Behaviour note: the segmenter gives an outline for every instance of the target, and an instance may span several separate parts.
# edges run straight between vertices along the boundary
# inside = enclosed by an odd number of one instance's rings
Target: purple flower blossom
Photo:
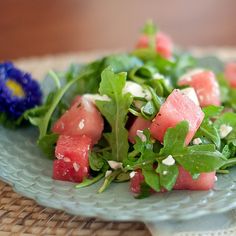
[[[20,117],[25,111],[38,105],[40,105],[42,98],[42,93],[38,82],[33,79],[30,74],[24,72],[18,69],[10,62],[0,63],[0,113],[5,113],[9,119],[16,119]]]

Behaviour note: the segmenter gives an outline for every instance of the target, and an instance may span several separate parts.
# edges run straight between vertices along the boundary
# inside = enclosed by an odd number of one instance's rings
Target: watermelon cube
[[[192,73],[188,73],[184,76],[182,76],[178,83],[181,86],[187,85],[194,88],[198,97],[199,102],[201,107],[205,107],[210,105],[214,105],[218,106],[221,104],[220,99],[220,91],[218,83],[215,76],[213,72],[209,71],[204,71],[196,70]]]
[[[231,87],[236,88],[236,62],[233,62],[226,64],[225,69],[225,78],[228,80]]]
[[[173,188],[175,190],[195,190],[204,191],[209,190],[213,188],[216,180],[216,177],[215,172],[203,173],[201,173],[197,179],[193,179],[191,175],[181,166],[179,166],[179,174],[176,180],[176,182]],[[145,182],[145,180],[141,170],[137,170],[132,177],[130,183],[130,191],[135,194],[139,194],[141,190],[141,184]],[[162,189],[161,192],[165,192],[168,190]],[[154,193],[154,190],[151,190],[151,193]]]
[[[130,172],[134,174],[133,175],[130,181],[130,188],[131,192],[135,194],[139,194],[141,191],[141,184],[145,182],[144,179],[144,177],[141,171],[142,170],[138,170],[134,172]]]
[[[58,160],[54,160],[53,178],[58,180],[62,180],[76,182],[82,182],[84,178],[87,178],[89,173],[89,163],[88,156],[92,146],[92,139],[84,135],[82,136],[74,136],[60,135],[56,145],[55,154]]]
[[[215,172],[203,173],[201,173],[199,177],[197,179],[193,179],[192,177],[183,167],[179,166],[179,174],[176,181],[175,185],[173,189],[178,190],[208,190],[213,189],[216,178]]]
[[[199,106],[198,106],[190,99],[178,89],[175,89],[167,98],[161,107],[159,112],[154,119],[150,127],[150,132],[153,137],[163,143],[164,136],[167,129],[171,127],[175,127],[176,125],[182,121],[188,121],[189,125],[189,131],[187,135],[185,143],[189,144],[199,127],[204,117],[204,114]]]
[[[158,53],[163,57],[167,59],[171,58],[172,56],[173,48],[173,44],[171,39],[169,36],[162,32],[158,32],[156,35],[155,44],[155,48],[157,53]],[[136,47],[139,48],[148,48],[149,44],[149,40],[147,36],[146,35],[142,35],[139,39],[139,40]]]
[[[141,117],[137,117],[133,123],[129,130],[128,136],[129,140],[131,143],[135,143],[135,137],[137,136],[137,132],[138,130],[143,131],[145,129],[149,128],[151,124],[151,121],[145,119]]]
[[[94,145],[98,142],[101,137],[104,126],[104,122],[101,113],[97,109],[93,103],[93,102],[88,99],[84,97],[77,97],[73,102],[71,108],[67,111],[57,120],[53,126],[52,131],[55,133],[65,135],[74,136],[78,136],[85,135],[91,138]]]

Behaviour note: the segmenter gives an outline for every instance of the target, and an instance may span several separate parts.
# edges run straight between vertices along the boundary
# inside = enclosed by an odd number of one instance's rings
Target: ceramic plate
[[[46,159],[37,147],[35,143],[37,135],[37,131],[33,128],[24,129],[15,131],[7,130],[1,127],[0,128],[0,178],[4,181],[12,185],[15,191],[27,197],[34,199],[41,205],[62,210],[75,215],[79,215],[97,217],[110,220],[139,220],[143,221],[178,220],[188,219],[212,213],[224,212],[235,207],[236,207],[236,169],[232,170],[230,175],[220,175],[214,189],[210,191],[174,191],[170,193],[163,193],[154,195],[149,198],[141,200],[134,199],[129,191],[128,183],[117,184],[113,183],[108,190],[101,194],[97,194],[96,192],[101,182],[89,187],[78,190],[74,188],[74,184],[68,182],[56,181],[51,178],[52,172],[52,161]]]

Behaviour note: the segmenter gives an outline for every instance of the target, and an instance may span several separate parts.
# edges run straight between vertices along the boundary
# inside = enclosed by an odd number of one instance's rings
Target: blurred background
[[[182,0],[113,0],[6,0],[0,0],[0,60],[59,53],[92,50],[97,50],[130,49],[135,45],[139,32],[146,20],[150,18],[154,20],[162,30],[171,35],[175,42],[183,47],[198,46],[206,47],[219,46],[236,46],[236,0],[200,0],[196,1]]]

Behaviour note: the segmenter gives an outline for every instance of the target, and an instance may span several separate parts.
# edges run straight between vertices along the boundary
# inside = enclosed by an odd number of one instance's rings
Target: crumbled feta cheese
[[[76,172],[78,172],[80,168],[80,165],[78,163],[74,162],[73,161],[73,166]]]
[[[215,183],[218,179],[217,176],[215,176]]]
[[[67,157],[64,157],[63,161],[64,159],[64,162],[71,162],[71,159]]]
[[[134,171],[130,172],[130,176],[129,174],[130,178],[133,178],[135,176],[136,172]]]
[[[193,140],[193,144],[196,145],[202,144],[202,140],[200,138],[196,138]]]
[[[142,130],[137,130],[136,133],[136,135],[140,138],[142,142],[146,142],[147,140],[146,135],[145,137],[145,133],[144,135]]]
[[[168,171],[164,170],[166,171],[162,171],[164,172],[161,174],[166,175],[167,175]]]
[[[148,100],[151,100],[152,97],[149,91],[150,90],[144,89],[143,90],[142,86],[136,83],[131,81],[127,81],[123,90],[123,94],[128,93],[132,93],[130,94],[136,97],[142,97]]]
[[[220,130],[220,136],[221,138],[225,138],[233,129],[232,127],[225,124],[222,124],[220,127],[219,132]]]
[[[56,157],[58,157],[56,158],[60,160],[64,158],[64,155],[60,154],[62,153],[57,153]]]
[[[201,68],[198,68],[191,70],[186,73],[180,77],[179,81],[183,80],[190,81],[191,81],[191,77],[196,74],[200,73],[204,71],[205,70]]]
[[[113,169],[115,169],[113,170],[119,169],[123,167],[123,164],[120,162],[118,162],[110,160],[111,161],[108,161],[109,166]]]
[[[111,170],[107,170],[105,174],[106,179],[112,172]]]
[[[162,161],[163,164],[169,166],[171,166],[175,164],[175,160],[173,159],[172,155],[168,155],[170,156],[166,156],[168,157],[163,160]]]
[[[85,124],[84,125],[85,120],[83,118],[79,123],[78,127],[79,125],[79,129],[83,130],[82,129],[84,128]]]
[[[194,89],[195,88],[184,88],[186,89],[182,89],[181,92],[181,93],[185,95],[190,99],[198,106],[199,106],[199,101],[196,93]]]

